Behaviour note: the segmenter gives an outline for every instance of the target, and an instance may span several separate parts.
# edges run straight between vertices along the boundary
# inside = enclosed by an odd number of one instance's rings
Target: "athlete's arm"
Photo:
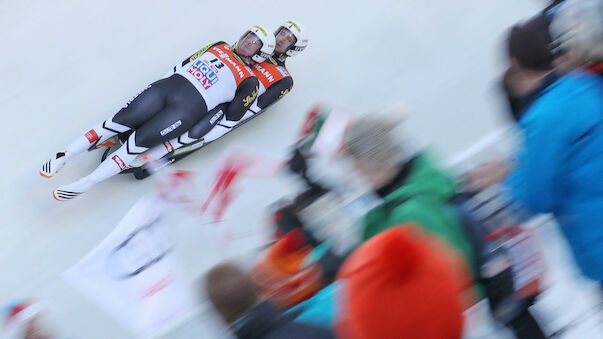
[[[237,88],[235,96],[226,109],[225,114],[226,119],[230,121],[237,121],[241,119],[251,105],[255,100],[259,91],[259,82],[257,78],[253,77],[248,77],[241,82]]]
[[[293,86],[293,80],[290,76],[279,80],[268,88],[258,99],[257,105],[261,109],[265,108],[277,101],[285,95],[289,93]]]

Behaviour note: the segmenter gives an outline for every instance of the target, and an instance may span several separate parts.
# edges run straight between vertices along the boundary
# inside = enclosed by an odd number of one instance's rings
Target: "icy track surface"
[[[501,42],[505,29],[518,20],[531,15],[544,5],[541,1],[515,0],[445,0],[300,1],[277,5],[272,1],[206,1],[30,1],[4,0],[0,12],[0,40],[3,46],[0,67],[0,115],[4,121],[0,240],[0,306],[23,297],[38,297],[46,302],[62,334],[76,338],[99,339],[132,337],[124,328],[65,283],[59,275],[90,251],[112,230],[136,200],[155,189],[152,180],[137,181],[130,175],[121,175],[104,182],[74,201],[60,204],[52,199],[51,190],[91,172],[99,163],[100,151],[75,157],[55,178],[47,180],[37,174],[44,161],[94,124],[111,116],[134,94],[164,74],[173,65],[210,42],[221,40],[235,42],[246,27],[259,23],[273,29],[282,21],[293,18],[303,22],[311,33],[308,50],[287,63],[296,83],[293,91],[265,115],[179,163],[175,167],[200,172],[201,183],[209,180],[219,158],[230,148],[240,145],[269,154],[280,155],[291,144],[308,107],[317,101],[359,112],[374,110],[403,101],[413,111],[408,123],[415,139],[435,146],[439,153],[449,157],[461,152],[485,135],[505,124],[497,94],[496,79],[504,66]],[[286,194],[287,185],[264,182],[248,187],[233,208],[237,211],[228,221],[245,235],[225,249],[209,242],[207,227],[183,217],[174,218],[175,241],[189,276],[194,280],[216,261],[251,250],[260,242],[264,206]],[[219,325],[207,314],[165,336],[171,338],[216,338]],[[552,251],[555,262],[572,263],[555,232],[545,231],[546,242],[560,244]],[[571,308],[574,292],[565,290],[552,299],[550,306]]]

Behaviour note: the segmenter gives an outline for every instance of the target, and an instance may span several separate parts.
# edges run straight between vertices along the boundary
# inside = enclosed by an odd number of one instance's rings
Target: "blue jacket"
[[[505,185],[512,197],[534,213],[552,213],[555,217],[568,241],[578,264],[585,275],[603,283],[603,79],[598,75],[581,71],[576,71],[562,77],[543,90],[540,96],[526,110],[519,123],[524,139],[518,156],[516,169],[506,181]]]
[[[337,281],[321,289],[318,293],[311,298],[301,303],[288,311],[288,313],[296,316],[295,321],[298,322],[330,330],[334,329],[336,315],[339,313],[338,297],[341,287],[341,282]]]

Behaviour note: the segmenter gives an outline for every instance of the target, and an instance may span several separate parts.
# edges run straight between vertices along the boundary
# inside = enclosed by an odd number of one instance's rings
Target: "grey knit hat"
[[[550,29],[552,37],[561,48],[565,50],[571,50],[583,63],[599,63],[603,62],[603,0],[567,0],[559,6],[555,12]]]
[[[392,168],[403,161],[401,146],[393,134],[393,129],[398,126],[404,115],[399,111],[389,111],[380,113],[366,114],[351,123],[346,132],[344,138],[344,148],[346,153],[354,159],[363,159],[373,168]]]

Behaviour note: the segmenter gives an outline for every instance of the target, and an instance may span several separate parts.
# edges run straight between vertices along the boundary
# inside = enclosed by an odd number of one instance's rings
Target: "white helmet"
[[[234,47],[236,51],[237,46],[242,39],[247,37],[248,34],[253,34],[261,44],[260,48],[254,53],[250,55],[245,55],[239,54],[245,57],[251,57],[254,62],[260,63],[264,61],[271,56],[274,50],[275,46],[275,37],[272,35],[267,33],[265,29],[258,25],[256,25],[244,32],[240,39],[237,42]]]
[[[550,28],[551,34],[556,43],[564,50],[570,50],[576,54],[583,62],[603,62],[603,0],[567,0],[556,9]]]
[[[277,28],[274,34],[275,36],[283,29],[287,29],[295,36],[296,40],[284,53],[288,56],[293,56],[298,54],[306,48],[308,44],[307,32],[305,30],[298,22],[292,21],[287,21]]]

